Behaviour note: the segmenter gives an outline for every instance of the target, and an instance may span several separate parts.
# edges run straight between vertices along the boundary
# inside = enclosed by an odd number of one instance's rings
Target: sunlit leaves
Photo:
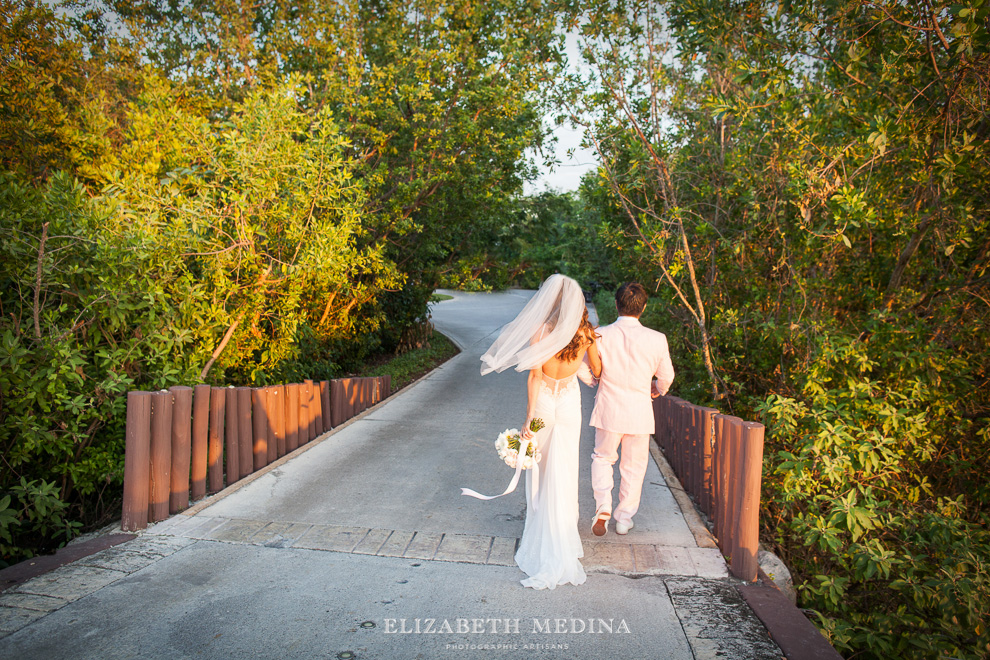
[[[706,0],[658,3],[677,53],[664,62],[663,120],[647,141],[668,155],[691,250],[704,256],[715,349],[737,415],[755,411],[768,428],[772,472],[765,472],[766,529],[799,577],[804,604],[819,610],[826,633],[845,652],[866,657],[980,657],[989,639],[972,637],[990,600],[985,576],[989,491],[982,476],[989,458],[986,375],[990,366],[985,338],[990,330],[987,235],[990,210],[985,193],[990,161],[986,92],[988,4],[798,1],[783,3],[717,3]],[[616,145],[602,175],[622,184],[617,189],[644,208],[649,188],[644,150],[627,147],[623,121],[593,126]],[[665,333],[692,338],[677,306],[664,299],[660,315]],[[679,396],[705,397],[693,384],[702,371],[696,355],[687,349],[682,358],[691,383],[674,384]],[[602,69],[613,73],[646,56],[623,43]],[[641,251],[622,249],[614,259],[638,266],[639,277],[655,278],[656,264],[640,260]],[[676,265],[676,250],[654,225],[646,236],[665,249],[663,263]],[[617,229],[630,229],[616,209],[600,204]],[[635,103],[626,117],[642,118],[649,104]],[[946,598],[957,584],[967,584],[965,598]],[[641,78],[613,78],[633,91]],[[600,2],[603,25],[614,7]]]

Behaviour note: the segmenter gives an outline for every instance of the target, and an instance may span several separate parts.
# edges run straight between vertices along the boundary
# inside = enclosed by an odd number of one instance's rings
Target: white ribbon
[[[521,474],[523,470],[523,465],[526,454],[529,450],[530,446],[534,446],[533,455],[534,460],[532,468],[530,468],[533,472],[532,484],[533,498],[533,508],[535,511],[538,507],[539,481],[539,466],[536,460],[535,437],[531,437],[525,441],[526,443],[525,448],[520,441],[520,449],[517,458],[517,464],[513,477],[504,492],[498,495],[490,496],[483,495],[471,489],[465,488],[461,488],[462,494],[482,500],[490,500],[498,498],[513,492],[517,485]]]

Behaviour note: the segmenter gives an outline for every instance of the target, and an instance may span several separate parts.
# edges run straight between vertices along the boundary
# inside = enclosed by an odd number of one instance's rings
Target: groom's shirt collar
[[[634,322],[639,323],[639,318],[637,317],[625,315],[621,315],[617,318],[617,322],[625,320],[627,322]]]

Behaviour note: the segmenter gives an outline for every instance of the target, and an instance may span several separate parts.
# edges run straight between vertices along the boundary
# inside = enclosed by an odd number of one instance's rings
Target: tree
[[[541,91],[551,83],[560,47],[551,2],[543,0],[502,0],[482,4],[471,0],[418,0],[412,4],[369,0],[328,3],[305,2],[291,7],[221,3],[173,3],[162,0],[112,2],[112,10],[126,21],[143,53],[171,78],[208,96],[237,100],[254,88],[297,74],[307,85],[300,99],[308,112],[330,112],[348,142],[347,154],[367,195],[363,241],[383,247],[405,276],[404,292],[387,292],[383,299],[399,335],[425,313],[427,301],[442,272],[461,256],[475,233],[493,230],[530,173],[522,153],[543,139]],[[189,28],[179,32],[163,27],[180,21]],[[385,341],[398,343],[398,335]]]
[[[570,94],[571,120],[584,125],[586,139],[599,155],[601,181],[607,186],[613,203],[624,218],[622,224],[632,236],[647,268],[659,271],[665,285],[671,288],[685,311],[690,315],[700,336],[700,350],[714,400],[723,397],[713,358],[706,300],[686,222],[703,223],[703,215],[682,203],[682,186],[675,168],[675,150],[665,125],[676,90],[678,73],[667,64],[673,53],[660,2],[643,1],[616,3],[589,2],[581,22],[582,54],[588,67],[587,75],[574,74],[564,93]]]
[[[988,9],[982,1],[966,4],[807,1],[780,3],[692,1],[654,4],[663,13],[657,22],[621,20],[615,49],[596,49],[606,66],[629,72],[630,48],[646,62],[650,33],[673,43],[659,66],[617,81],[602,93],[609,108],[617,96],[630,98],[622,125],[605,112],[595,115],[595,134],[614,140],[600,178],[610,186],[613,208],[642,224],[660,207],[667,183],[650,149],[664,157],[678,204],[692,220],[685,235],[695,256],[701,253],[713,348],[730,401],[741,414],[758,416],[768,427],[763,540],[776,546],[796,575],[802,605],[818,612],[817,621],[837,647],[858,657],[981,657],[990,649],[985,627],[990,539],[987,529],[990,494],[979,475],[990,454],[986,337],[990,328],[986,178],[990,171]],[[660,85],[663,119],[649,125],[654,100],[648,85]],[[630,120],[660,129],[643,140]],[[631,192],[659,200],[652,208]],[[635,252],[628,263],[644,263]]]

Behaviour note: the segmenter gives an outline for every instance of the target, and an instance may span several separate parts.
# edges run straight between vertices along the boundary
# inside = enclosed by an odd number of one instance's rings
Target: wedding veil
[[[545,280],[536,294],[513,321],[504,327],[498,338],[481,358],[481,375],[495,371],[500,372],[512,366],[518,371],[525,371],[540,367],[569,343],[577,331],[586,307],[582,291],[577,281],[556,273]]]

